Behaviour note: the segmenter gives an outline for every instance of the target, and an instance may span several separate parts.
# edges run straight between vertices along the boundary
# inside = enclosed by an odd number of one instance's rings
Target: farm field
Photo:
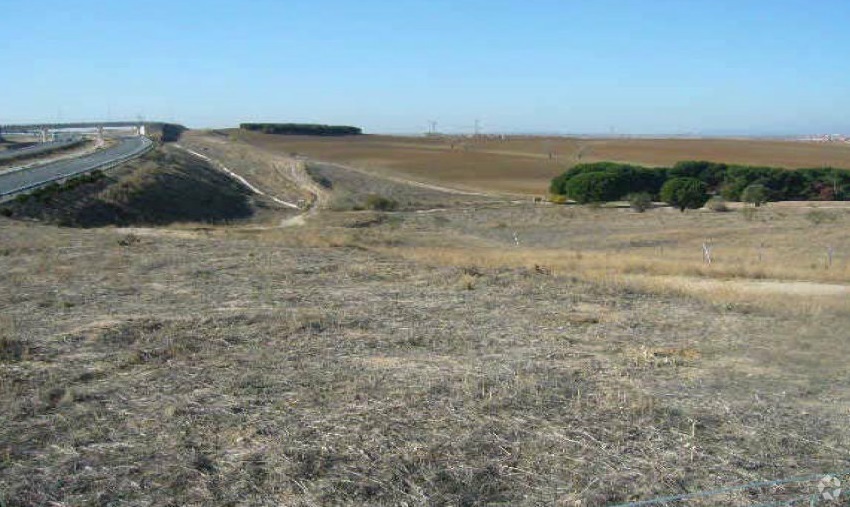
[[[545,195],[550,179],[578,162],[611,161],[626,162],[650,166],[668,166],[683,160],[707,160],[721,162],[794,168],[827,166],[850,168],[850,144],[748,139],[609,139],[509,137],[505,139],[491,138],[478,139],[374,136],[370,135],[338,138],[321,138],[297,136],[276,136],[236,130],[223,131],[253,146],[280,154],[299,153],[312,158],[354,166],[385,174],[403,174],[415,180],[440,183],[470,190],[483,190],[508,194]]]
[[[688,505],[753,505],[797,500],[817,494],[817,479],[828,472],[850,481],[850,387],[844,353],[850,306],[850,209],[833,203],[772,203],[751,212],[676,211],[661,207],[642,213],[615,207],[560,206],[515,199],[545,174],[511,180],[510,161],[556,169],[547,156],[482,154],[506,162],[502,173],[467,174],[456,167],[432,178],[415,168],[424,161],[483,155],[451,153],[440,147],[398,147],[396,139],[286,140],[196,132],[184,135],[179,145],[210,157],[269,194],[260,198],[229,188],[238,216],[205,221],[193,214],[169,226],[140,222],[80,230],[20,216],[0,218],[0,417],[0,504],[253,505],[611,505],[739,487],[690,500]],[[109,183],[161,197],[150,206],[169,207],[153,185],[167,176],[193,187],[222,177],[171,145],[139,162],[138,172]],[[367,208],[375,194],[396,204],[388,211]],[[300,216],[271,197],[308,206]],[[794,477],[810,477],[780,486],[764,483]],[[197,200],[216,202],[216,196],[202,193]],[[289,157],[290,151],[316,160]]]

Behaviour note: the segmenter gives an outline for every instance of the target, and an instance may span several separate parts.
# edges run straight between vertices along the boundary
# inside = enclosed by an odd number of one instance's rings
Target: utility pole
[[[435,135],[436,133],[437,121],[435,120],[430,120],[428,121],[429,125],[429,135]]]
[[[476,118],[475,120],[474,127],[474,134],[476,138],[480,135],[481,127],[481,123],[480,119]]]

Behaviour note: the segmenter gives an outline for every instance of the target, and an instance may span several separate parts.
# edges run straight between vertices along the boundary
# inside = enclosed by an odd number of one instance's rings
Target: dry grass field
[[[668,166],[683,160],[707,160],[721,162],[794,168],[827,166],[850,168],[850,144],[746,139],[602,139],[509,137],[505,139],[491,138],[445,138],[366,136],[327,138],[267,135],[236,130],[224,131],[254,147],[281,154],[298,153],[315,159],[351,165],[387,175],[403,174],[417,181],[440,183],[470,190],[481,190],[511,194],[546,195],[550,179],[578,162],[609,161],[629,162],[649,166]]]
[[[226,226],[192,222],[156,227],[75,229],[0,217],[0,505],[611,505],[787,478],[835,473],[850,482],[850,383],[843,354],[850,317],[850,245],[844,233],[850,219],[846,209],[770,206],[753,213],[676,212],[659,208],[640,214],[624,209],[554,206],[403,184],[415,171],[366,172],[288,159],[279,144],[258,148],[217,135],[193,134],[180,143],[213,156],[271,195],[314,203],[297,226],[286,211],[269,208]],[[819,497],[816,479],[780,485],[756,485],[690,500],[686,505],[756,505]],[[351,211],[349,205],[379,191],[400,202],[399,212]],[[712,243],[712,265],[703,263],[702,243]],[[339,152],[312,155],[340,163]]]

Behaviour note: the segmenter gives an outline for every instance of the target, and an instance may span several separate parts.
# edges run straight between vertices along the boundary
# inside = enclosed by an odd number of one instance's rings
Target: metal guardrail
[[[118,159],[113,160],[70,174],[63,175],[48,179],[4,192],[0,192],[0,202],[4,202],[14,195],[29,191],[47,184],[63,180],[98,170],[107,171],[125,163],[130,160],[144,155],[155,147],[155,143],[147,138],[143,138],[146,140],[146,144],[142,149],[137,152],[126,155]]]

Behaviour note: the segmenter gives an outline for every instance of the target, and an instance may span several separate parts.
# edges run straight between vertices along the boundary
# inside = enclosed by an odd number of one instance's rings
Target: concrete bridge
[[[41,142],[47,142],[53,140],[56,133],[72,131],[76,133],[88,130],[102,137],[105,129],[127,129],[133,131],[136,135],[145,136],[147,131],[146,123],[137,121],[130,122],[116,121],[111,122],[82,122],[60,123],[24,124],[8,125],[0,125],[0,138],[4,134],[28,134],[40,137]]]

